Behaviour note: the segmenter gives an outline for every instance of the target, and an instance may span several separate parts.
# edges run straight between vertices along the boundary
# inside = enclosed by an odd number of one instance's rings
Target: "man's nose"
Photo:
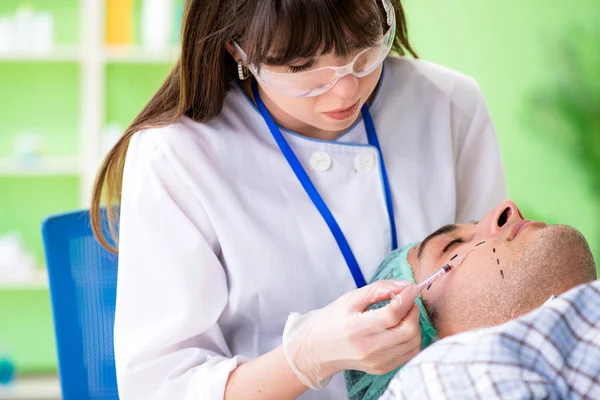
[[[486,215],[482,221],[481,225],[488,235],[494,236],[501,231],[507,226],[519,220],[523,220],[524,219],[523,215],[517,206],[513,201],[507,200],[500,203],[496,208]]]

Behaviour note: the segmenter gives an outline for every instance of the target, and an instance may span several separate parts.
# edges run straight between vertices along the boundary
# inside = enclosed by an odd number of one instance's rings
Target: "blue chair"
[[[42,223],[42,232],[49,279],[49,284],[58,356],[58,364],[63,400],[113,400],[118,398],[113,347],[113,332],[116,294],[117,272],[117,256],[104,249],[92,234],[89,211],[79,211],[50,217]]]

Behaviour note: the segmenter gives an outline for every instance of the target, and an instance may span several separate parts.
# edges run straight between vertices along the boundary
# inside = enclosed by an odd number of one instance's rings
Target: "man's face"
[[[485,216],[481,221],[442,227],[410,250],[409,259],[417,284],[447,264],[454,265],[458,257],[467,256],[462,264],[424,290],[421,294],[441,337],[470,329],[497,324],[517,316],[521,301],[539,302],[526,297],[527,288],[540,273],[539,269],[531,269],[540,265],[554,251],[551,247],[556,245],[561,230],[573,228],[557,226],[548,227],[545,223],[526,220],[514,202],[505,201]],[[536,303],[530,309],[541,305]]]

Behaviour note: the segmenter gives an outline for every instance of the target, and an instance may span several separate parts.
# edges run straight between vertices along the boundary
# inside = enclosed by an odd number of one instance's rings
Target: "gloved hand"
[[[406,281],[378,281],[372,284],[345,294],[326,307],[302,315],[297,313],[290,314],[283,333],[283,346],[286,357],[296,375],[303,384],[315,390],[324,388],[335,373],[350,369],[358,370],[373,374],[384,374],[404,364],[420,351],[421,341],[421,331],[419,323],[419,308],[414,301],[420,292],[416,286]],[[390,299],[392,293],[398,294],[389,304],[382,308],[366,311],[373,304]]]

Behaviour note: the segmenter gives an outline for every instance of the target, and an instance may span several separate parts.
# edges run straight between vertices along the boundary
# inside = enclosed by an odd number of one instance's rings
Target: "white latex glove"
[[[406,281],[380,281],[345,294],[328,306],[303,315],[296,313],[290,314],[283,333],[283,346],[286,357],[296,375],[303,384],[315,390],[324,388],[334,374],[343,370],[353,369],[372,374],[384,374],[404,364],[419,352],[422,338],[419,322],[419,307],[414,301],[420,292],[416,286]],[[399,294],[389,304],[382,308],[366,311],[373,304],[390,299],[392,293]]]

